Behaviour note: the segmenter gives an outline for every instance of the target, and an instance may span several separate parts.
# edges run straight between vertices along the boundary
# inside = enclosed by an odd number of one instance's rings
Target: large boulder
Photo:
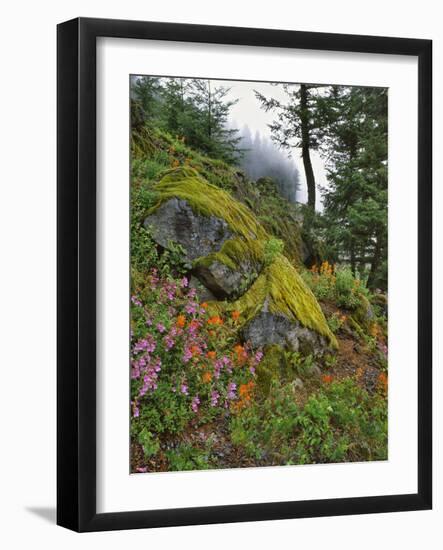
[[[288,319],[285,315],[268,312],[266,306],[244,327],[243,332],[244,339],[251,342],[253,347],[261,347],[274,344],[294,351],[298,351],[307,354],[321,355],[327,346],[327,339],[315,331],[303,326],[299,321]]]
[[[240,262],[234,266],[230,266],[215,257],[206,259],[195,264],[193,272],[203,285],[207,288],[220,300],[238,298],[253,282],[258,275],[257,270],[253,263],[247,260]]]
[[[232,233],[226,221],[216,216],[206,216],[194,211],[187,201],[174,197],[159,206],[156,210],[145,219],[144,225],[150,229],[154,240],[164,248],[168,248],[172,242],[182,246],[185,254],[184,261],[191,262],[198,258],[219,250],[225,241],[232,237]]]
[[[318,355],[328,348],[337,346],[336,340],[329,328],[317,300],[301,278],[296,269],[281,252],[274,239],[268,234],[249,209],[226,192],[208,183],[194,169],[180,168],[169,172],[156,187],[160,200],[145,220],[145,225],[150,227],[153,238],[159,245],[168,248],[172,242],[181,245],[193,276],[216,298],[208,304],[215,312],[224,313],[238,312],[238,325],[244,340],[249,340],[254,347],[277,345],[283,348]]]

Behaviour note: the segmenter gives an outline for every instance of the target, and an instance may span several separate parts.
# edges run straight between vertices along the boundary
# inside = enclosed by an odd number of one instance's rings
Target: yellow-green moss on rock
[[[253,213],[244,205],[235,199],[227,192],[209,183],[199,175],[195,168],[185,167],[174,169],[168,172],[154,188],[159,194],[159,203],[153,208],[156,209],[161,204],[174,197],[187,201],[196,212],[208,216],[214,216],[225,220],[232,230],[247,241],[253,239],[267,239],[267,233],[256,219]]]
[[[265,267],[255,282],[247,292],[233,303],[225,305],[226,309],[240,311],[243,324],[247,324],[261,312],[265,309],[274,315],[282,315],[291,321],[299,321],[303,326],[312,330],[325,337],[332,347],[337,348],[338,346],[336,338],[329,328],[323,313],[314,295],[304,282],[298,273],[285,256],[278,254],[270,266]]]
[[[266,244],[272,238],[265,230],[248,207],[236,200],[228,193],[210,184],[194,169],[187,167],[181,167],[168,172],[155,187],[159,195],[159,202],[153,209],[154,213],[166,202],[176,198],[187,202],[194,212],[200,215],[217,218],[225,221],[233,235],[222,243],[219,250],[195,261],[207,266],[216,259],[234,271],[246,258],[260,265],[261,270],[250,287],[235,302],[214,302],[212,306],[218,310],[230,311],[235,310],[240,311],[242,324],[245,325],[261,312],[265,311],[301,325],[325,338],[332,347],[337,347],[336,338],[330,330],[318,302],[295,268],[283,254],[277,252],[270,263],[266,262],[264,257]]]

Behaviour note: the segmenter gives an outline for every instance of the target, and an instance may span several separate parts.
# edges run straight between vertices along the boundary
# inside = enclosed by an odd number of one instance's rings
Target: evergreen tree
[[[227,124],[229,112],[231,108],[239,100],[227,100],[226,97],[231,89],[221,86],[215,86],[211,80],[193,79],[190,86],[190,100],[197,110],[199,114],[198,118],[193,120],[194,132],[192,145],[193,145],[211,156],[225,160],[228,162],[234,162],[237,156],[237,150],[240,139],[237,135],[238,130],[229,128]]]
[[[131,76],[131,82],[130,91],[131,99],[137,103],[142,112],[145,119],[146,120],[152,119],[158,115],[158,110],[159,98],[162,91],[161,79],[157,77],[143,76]]]
[[[164,80],[161,95],[160,123],[163,128],[175,135],[184,135],[189,117],[188,110],[192,107],[186,97],[189,86],[188,80],[183,78],[169,78]]]
[[[326,239],[332,254],[336,260],[348,260],[354,273],[358,270],[363,273],[369,267],[368,286],[373,288],[377,286],[387,288],[386,260],[387,256],[387,90],[380,88],[334,87],[329,95],[323,98],[322,113],[324,124],[322,151],[325,158],[328,172],[328,186],[324,191],[325,218],[328,228]]]

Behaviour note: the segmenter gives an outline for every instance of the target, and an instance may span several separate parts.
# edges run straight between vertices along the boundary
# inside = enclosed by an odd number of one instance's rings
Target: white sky
[[[216,80],[216,84],[232,88],[227,98],[232,99],[239,98],[238,103],[231,108],[230,119],[230,125],[241,129],[247,124],[253,137],[257,131],[262,135],[270,138],[271,134],[268,125],[273,119],[277,113],[271,111],[267,112],[260,108],[260,102],[255,98],[254,90],[258,91],[266,97],[273,97],[280,101],[285,102],[287,97],[283,90],[282,86],[259,82],[228,81]],[[307,195],[305,175],[301,155],[301,149],[294,149],[292,156],[297,166],[300,176],[300,189],[297,194],[297,200],[301,202],[307,202]],[[317,152],[311,152],[311,158],[317,186],[327,186],[327,182],[324,164]],[[316,208],[321,210],[321,205],[319,196],[321,192],[317,188],[317,200]]]

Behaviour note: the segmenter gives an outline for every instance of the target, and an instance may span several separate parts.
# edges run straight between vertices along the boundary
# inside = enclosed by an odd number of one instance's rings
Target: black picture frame
[[[430,40],[334,34],[151,22],[80,18],[58,24],[57,175],[58,184],[57,299],[57,348],[57,524],[78,532],[295,518],[431,509],[432,505],[432,261],[432,118],[432,44]],[[98,37],[144,39],[350,52],[406,55],[418,57],[418,302],[418,451],[418,493],[383,496],[235,505],[111,513],[96,513],[96,251],[96,41]]]

